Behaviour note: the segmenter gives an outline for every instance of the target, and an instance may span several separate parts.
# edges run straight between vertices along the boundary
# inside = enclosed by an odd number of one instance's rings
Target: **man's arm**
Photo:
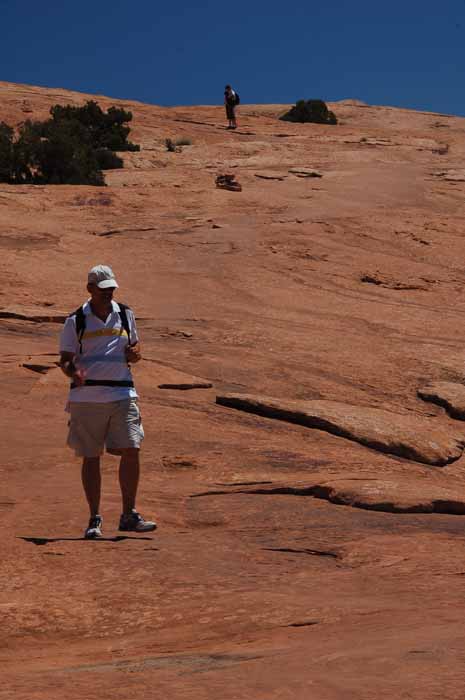
[[[83,370],[78,370],[75,365],[74,362],[75,353],[66,351],[62,351],[60,354],[60,367],[66,376],[72,379],[75,384],[80,385],[84,383],[84,374]]]
[[[129,343],[132,338],[135,341],[126,346],[125,351],[127,363],[137,363],[142,359],[139,339],[137,331],[134,313],[131,309],[128,309],[128,319],[130,328]]]

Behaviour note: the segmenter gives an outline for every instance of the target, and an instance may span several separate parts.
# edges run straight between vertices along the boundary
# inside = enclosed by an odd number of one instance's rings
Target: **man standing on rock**
[[[71,380],[68,408],[70,415],[68,444],[82,459],[82,482],[90,511],[90,520],[84,536],[89,539],[102,537],[102,519],[100,512],[101,478],[100,459],[105,447],[109,453],[120,456],[119,476],[122,498],[122,511],[118,530],[142,533],[154,530],[157,524],[145,521],[136,509],[135,504],[140,472],[139,451],[144,435],[130,364],[141,360],[140,347],[133,310],[112,300],[113,294],[118,285],[110,267],[98,264],[89,271],[87,289],[90,299],[66,320],[60,339],[60,367]]]
[[[237,123],[235,111],[236,107],[239,103],[239,98],[238,94],[234,91],[230,85],[225,85],[224,100],[226,112],[226,116],[228,120],[228,125],[227,129],[237,129]]]

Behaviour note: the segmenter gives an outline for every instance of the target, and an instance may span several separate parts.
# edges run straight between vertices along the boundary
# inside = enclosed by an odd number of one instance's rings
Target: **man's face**
[[[92,301],[98,304],[107,303],[111,303],[115,289],[115,287],[101,288],[94,284],[88,284],[88,290],[91,295]]]

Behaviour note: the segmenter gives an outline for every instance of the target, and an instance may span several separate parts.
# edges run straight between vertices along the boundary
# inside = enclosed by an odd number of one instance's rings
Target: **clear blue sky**
[[[243,103],[290,103],[302,98],[340,99],[353,97],[375,104],[384,104],[465,115],[465,0],[449,0],[445,2],[410,0],[383,2],[375,0],[302,0],[292,3],[281,0],[204,0],[197,6],[187,0],[165,1],[49,0],[37,1],[0,0],[2,39],[0,43],[0,80],[63,88],[165,105],[184,104],[214,104],[222,101],[224,84],[229,82],[239,91]]]

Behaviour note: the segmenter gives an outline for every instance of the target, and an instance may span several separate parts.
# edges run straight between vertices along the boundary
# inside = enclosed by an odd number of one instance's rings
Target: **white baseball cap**
[[[101,265],[97,265],[90,270],[88,274],[88,284],[97,285],[100,289],[109,288],[118,288],[119,285],[117,283],[114,274],[112,270],[109,266]]]

